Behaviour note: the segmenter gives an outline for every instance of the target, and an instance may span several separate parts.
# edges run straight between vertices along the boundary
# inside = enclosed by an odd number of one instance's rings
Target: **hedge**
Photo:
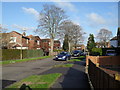
[[[96,56],[100,55],[101,57],[102,53],[102,48],[94,48],[93,47],[92,52],[91,54],[95,56]]]
[[[20,58],[21,50],[20,49],[2,49],[2,60],[11,60],[22,59]],[[26,58],[31,58],[43,56],[43,51],[41,50],[22,50],[22,53],[23,59]]]

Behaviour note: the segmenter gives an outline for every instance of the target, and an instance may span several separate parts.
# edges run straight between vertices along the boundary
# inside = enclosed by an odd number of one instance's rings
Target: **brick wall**
[[[29,39],[22,38],[22,46],[24,47],[28,47],[28,45],[27,40]]]

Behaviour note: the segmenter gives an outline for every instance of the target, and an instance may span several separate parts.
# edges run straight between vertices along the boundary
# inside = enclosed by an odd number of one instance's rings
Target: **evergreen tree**
[[[66,51],[70,50],[69,49],[68,39],[68,35],[66,34],[64,38],[63,46],[63,50]]]
[[[118,43],[118,48],[120,45],[120,27],[118,27],[117,35]]]
[[[96,46],[94,38],[94,35],[92,34],[90,34],[88,39],[87,46],[88,51],[91,53],[93,48],[97,47]]]

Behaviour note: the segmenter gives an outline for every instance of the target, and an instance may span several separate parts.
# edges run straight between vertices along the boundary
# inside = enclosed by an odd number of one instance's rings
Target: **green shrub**
[[[93,48],[91,54],[96,56],[99,55],[101,56],[102,54],[102,48]]]

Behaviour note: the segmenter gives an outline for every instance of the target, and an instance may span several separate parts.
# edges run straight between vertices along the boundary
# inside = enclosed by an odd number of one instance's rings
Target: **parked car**
[[[87,52],[83,52],[79,55],[84,56],[88,55],[87,54]]]
[[[66,61],[71,59],[71,54],[68,52],[62,52],[56,56],[53,60],[61,60]]]
[[[107,56],[116,56],[117,54],[115,50],[107,50],[106,53]]]
[[[81,55],[82,53],[82,51],[80,50],[74,50],[72,53],[72,54],[73,57],[77,57]]]

